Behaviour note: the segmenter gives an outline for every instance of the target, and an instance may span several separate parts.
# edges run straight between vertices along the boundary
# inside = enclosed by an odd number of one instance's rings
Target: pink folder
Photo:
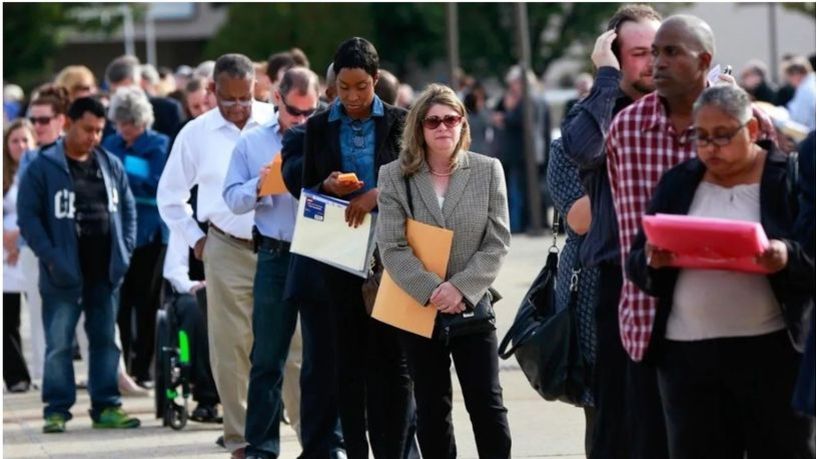
[[[683,268],[727,270],[754,273],[766,273],[769,272],[755,262],[755,257],[767,248],[769,244],[767,237],[761,225],[755,222],[711,218],[693,217],[682,215],[658,214],[643,217],[643,228],[650,243],[655,246],[673,252],[676,256],[672,265]]]

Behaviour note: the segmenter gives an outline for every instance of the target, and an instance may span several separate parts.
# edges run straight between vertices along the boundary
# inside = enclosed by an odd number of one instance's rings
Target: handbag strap
[[[409,176],[405,175],[403,176],[407,195],[408,203],[411,214],[411,218],[415,217],[414,216],[414,211],[412,195],[412,191],[410,185]]]

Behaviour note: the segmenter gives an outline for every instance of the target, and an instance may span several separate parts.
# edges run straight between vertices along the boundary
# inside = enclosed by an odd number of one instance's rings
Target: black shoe
[[[223,423],[223,418],[218,415],[218,411],[215,405],[211,405],[199,403],[190,416],[191,421],[206,423]]]
[[[143,389],[150,390],[154,388],[154,382],[148,378],[135,378],[134,380],[138,386],[142,387]]]
[[[30,388],[30,382],[26,381],[20,381],[13,384],[8,387],[9,392],[14,393],[23,393],[27,392]]]
[[[226,448],[223,435],[220,435],[215,442],[216,444],[217,445],[221,447],[226,449]]]

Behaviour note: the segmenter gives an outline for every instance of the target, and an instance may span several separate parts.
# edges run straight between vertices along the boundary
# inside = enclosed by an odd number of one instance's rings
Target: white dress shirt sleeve
[[[205,235],[192,217],[193,213],[192,209],[188,202],[190,195],[190,190],[198,181],[198,168],[193,156],[195,153],[191,147],[191,134],[195,134],[195,123],[190,123],[178,134],[160,179],[157,192],[157,200],[160,216],[172,231],[180,233],[190,247],[194,247],[196,242]]]
[[[250,166],[251,162],[249,157],[251,153],[249,143],[246,136],[242,136],[238,141],[232,153],[228,170],[226,174],[222,196],[227,205],[233,213],[240,215],[253,211],[258,201],[257,191],[259,171],[253,171]]]
[[[198,282],[191,280],[189,276],[189,251],[184,239],[181,234],[171,231],[170,237],[166,251],[163,269],[163,277],[168,280],[177,292],[182,293],[188,293]]]

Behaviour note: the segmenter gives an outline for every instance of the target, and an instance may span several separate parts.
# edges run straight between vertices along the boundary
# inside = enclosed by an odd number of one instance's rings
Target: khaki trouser
[[[208,304],[207,310],[211,367],[223,409],[225,447],[231,452],[247,445],[244,437],[250,362],[249,358],[253,340],[252,327],[253,285],[257,261],[255,253],[244,245],[210,229],[207,238],[204,251],[204,263]]]

